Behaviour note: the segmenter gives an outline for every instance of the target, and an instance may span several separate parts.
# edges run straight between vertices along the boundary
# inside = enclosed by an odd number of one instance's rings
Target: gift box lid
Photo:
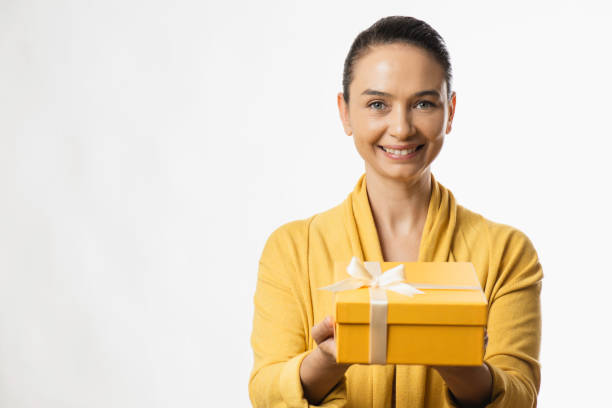
[[[470,287],[474,289],[419,289],[425,293],[409,297],[386,289],[388,304],[387,324],[459,325],[486,325],[488,305],[472,264],[468,262],[381,262],[382,273],[400,264],[404,265],[406,283],[416,286],[436,285]],[[370,324],[370,298],[369,287],[335,293],[335,304],[336,302],[335,319],[337,323],[360,324]],[[346,269],[348,262],[335,262],[335,276],[348,276]]]

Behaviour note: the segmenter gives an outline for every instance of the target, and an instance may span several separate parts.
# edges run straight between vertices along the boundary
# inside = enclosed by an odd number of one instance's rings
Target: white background
[[[466,207],[523,230],[532,239],[544,267],[541,407],[596,406],[609,399],[610,297],[610,135],[611,102],[610,11],[587,1],[521,2],[336,2],[76,1],[0,1],[0,407],[249,407],[247,388],[252,359],[249,341],[258,260],[267,236],[281,224],[329,209],[344,200],[364,170],[351,139],[342,133],[334,98],[340,89],[342,64],[353,37],[383,15],[414,15],[431,23],[447,41],[454,67],[457,108],[454,128],[434,166],[434,174]]]

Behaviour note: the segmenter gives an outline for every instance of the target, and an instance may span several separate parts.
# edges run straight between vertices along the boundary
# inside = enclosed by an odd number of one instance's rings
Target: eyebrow
[[[391,94],[386,92],[371,89],[367,89],[361,93],[363,94],[361,95],[365,95],[384,96],[388,96],[386,97],[392,96]]]
[[[440,95],[441,94],[437,91],[435,90],[427,90],[419,92],[418,93],[414,95],[419,97],[422,96],[432,96],[439,97]]]
[[[369,88],[362,92],[362,95],[370,95],[379,96],[392,97],[393,95],[389,93],[381,91],[370,89]],[[439,97],[440,93],[438,91],[431,89],[433,90],[427,90],[421,91],[415,94],[414,96],[418,97],[427,96],[432,96]]]

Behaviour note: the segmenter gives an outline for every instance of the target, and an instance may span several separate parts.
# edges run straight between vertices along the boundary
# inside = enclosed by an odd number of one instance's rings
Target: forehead
[[[351,94],[360,93],[367,88],[384,91],[396,94],[411,93],[434,88],[444,94],[446,89],[445,73],[440,63],[427,51],[420,47],[409,44],[395,43],[374,46],[363,56],[357,60],[353,70],[353,80],[351,84]]]

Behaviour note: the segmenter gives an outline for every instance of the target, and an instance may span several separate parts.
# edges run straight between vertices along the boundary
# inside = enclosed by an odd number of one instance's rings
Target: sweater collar
[[[451,247],[456,221],[456,202],[451,192],[434,179],[433,173],[431,176],[432,190],[426,219],[419,249],[419,261],[447,261],[452,260]],[[344,212],[345,224],[353,255],[364,261],[374,261],[383,262],[383,257],[380,242],[367,194],[366,177],[365,172],[359,179],[354,189],[344,202]]]

